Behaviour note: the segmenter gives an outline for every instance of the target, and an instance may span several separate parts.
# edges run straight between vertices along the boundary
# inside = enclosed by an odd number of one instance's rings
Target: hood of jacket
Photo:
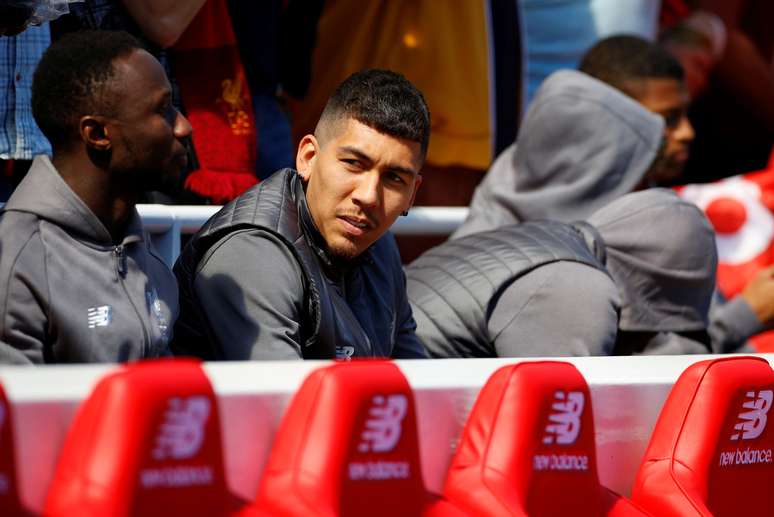
[[[622,305],[619,328],[626,331],[655,331],[684,332],[704,330],[707,326],[709,308],[715,286],[717,255],[714,230],[702,212],[694,205],[683,200],[672,191],[663,189],[650,189],[625,195],[593,214],[588,220],[598,231],[605,244],[607,254],[606,267],[617,285],[622,297]]]
[[[566,222],[585,219],[595,211],[615,199],[634,190],[654,162],[662,145],[664,126],[663,118],[650,112],[634,100],[609,85],[578,71],[562,70],[549,76],[539,89],[520,128],[518,139],[498,157],[475,193],[469,217],[455,237],[508,224],[538,219],[550,219]]]
[[[112,238],[108,230],[82,200],[72,191],[59,174],[47,156],[41,154],[35,158],[29,171],[6,204],[4,210],[31,213],[64,229],[69,233],[84,240],[103,245],[112,245]],[[143,240],[141,220],[135,209],[128,227],[124,243],[137,239]]]

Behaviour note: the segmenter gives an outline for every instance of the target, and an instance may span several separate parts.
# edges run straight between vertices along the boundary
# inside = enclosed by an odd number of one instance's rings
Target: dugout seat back
[[[23,508],[20,502],[16,475],[15,448],[13,433],[11,407],[2,387],[0,385],[0,515],[16,516],[29,515]]]
[[[482,389],[471,411],[445,483],[444,494],[450,502],[472,515],[491,516],[533,515],[544,516],[575,515],[644,515],[631,502],[600,485],[596,465],[595,436],[591,401],[588,386],[579,371],[570,363],[551,361],[517,363],[501,368],[494,373]]]
[[[770,425],[769,418],[774,418],[774,372],[766,360],[754,357],[729,357],[699,362],[686,369],[674,385],[663,407],[636,478],[632,498],[653,515],[675,516],[774,516],[774,425]]]
[[[45,506],[46,516],[118,517],[129,516],[224,516],[239,508],[240,502],[227,491],[223,465],[220,424],[216,400],[210,383],[197,361],[185,359],[170,359],[129,364],[103,378],[79,408],[63,446]]]
[[[277,433],[259,488],[256,507],[271,515],[302,516],[417,516],[432,506],[441,516],[444,505],[426,492],[423,481],[417,439],[417,427],[413,396],[406,379],[395,364],[384,361],[356,361],[349,363],[341,363],[316,370],[310,374],[296,393],[287,409]]]

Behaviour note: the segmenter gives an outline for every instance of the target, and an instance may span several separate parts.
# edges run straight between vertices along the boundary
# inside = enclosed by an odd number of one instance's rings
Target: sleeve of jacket
[[[46,254],[39,232],[34,232],[18,241],[1,243],[5,249],[0,252],[0,363],[17,364],[44,363],[49,331],[49,323],[46,310],[49,298],[45,258]]]
[[[488,328],[498,357],[610,355],[616,340],[620,299],[615,284],[605,273],[583,264],[572,262],[555,262],[538,268],[521,277],[506,288],[498,299],[489,319]]]
[[[396,336],[395,345],[393,350],[392,357],[398,359],[407,359],[428,358],[427,352],[424,346],[416,334],[416,323],[408,299],[406,289],[406,279],[405,274],[401,268],[400,272],[402,284],[402,288],[399,293],[398,300],[398,305],[396,315]]]
[[[218,340],[224,360],[276,360],[301,359],[301,324],[304,293],[300,268],[290,251],[283,245],[264,232],[256,231],[234,233],[216,244],[202,261],[194,281],[194,290],[210,326]]]
[[[758,319],[746,301],[740,295],[725,303],[719,302],[717,294],[710,309],[708,332],[710,336],[713,353],[726,353],[752,351],[746,342],[749,337],[764,330],[764,326]]]

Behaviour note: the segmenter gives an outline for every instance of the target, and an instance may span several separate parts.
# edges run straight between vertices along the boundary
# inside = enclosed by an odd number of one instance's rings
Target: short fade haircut
[[[420,143],[422,158],[426,156],[430,133],[430,112],[422,93],[402,75],[393,71],[376,69],[367,69],[352,74],[340,84],[328,101],[318,122],[315,132],[316,138],[321,139],[329,126],[345,118],[351,118],[384,134]]]
[[[600,40],[588,50],[582,59],[579,70],[608,84],[632,97],[636,96],[632,89],[632,81],[638,81],[646,79],[672,79],[682,82],[684,78],[684,71],[679,62],[662,47],[639,37],[628,35],[617,35]]]
[[[104,94],[105,87],[114,74],[113,64],[115,60],[143,47],[137,39],[124,31],[81,31],[68,34],[52,44],[43,55],[33,76],[32,93],[32,113],[39,127],[55,149],[64,147],[73,139],[77,129],[78,120],[85,115],[111,115],[117,107]]]

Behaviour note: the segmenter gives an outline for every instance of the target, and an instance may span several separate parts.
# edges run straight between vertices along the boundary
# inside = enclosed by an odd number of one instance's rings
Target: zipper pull
[[[127,261],[124,246],[122,245],[117,245],[114,249],[115,254],[117,262],[117,271],[121,277],[125,277],[127,272]]]

